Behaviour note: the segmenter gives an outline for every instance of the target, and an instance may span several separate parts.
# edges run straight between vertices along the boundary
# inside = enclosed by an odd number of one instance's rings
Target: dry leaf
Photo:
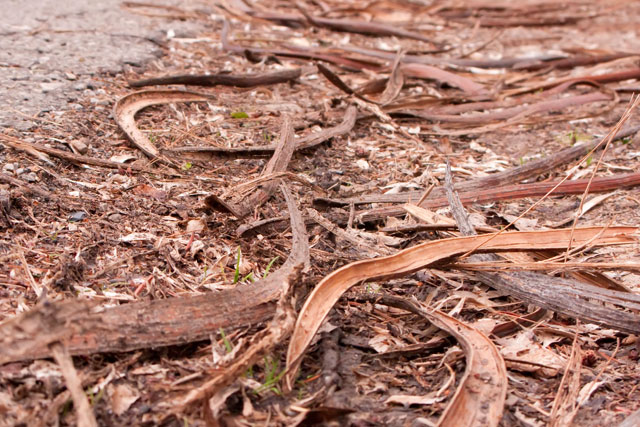
[[[407,407],[411,405],[432,405],[439,402],[445,400],[448,396],[441,396],[439,397],[434,394],[427,395],[420,396],[414,395],[392,395],[383,403],[388,404],[395,403],[403,405]]]
[[[552,350],[542,347],[534,338],[533,333],[529,331],[524,331],[513,337],[501,338],[496,340],[500,346],[500,351],[510,368],[524,372],[533,372],[551,377],[557,375],[558,372],[566,366],[566,359],[562,357]]]
[[[110,384],[107,389],[111,404],[111,407],[116,415],[119,416],[125,413],[135,401],[139,399],[140,396],[135,389],[124,383],[121,383],[116,385]]]

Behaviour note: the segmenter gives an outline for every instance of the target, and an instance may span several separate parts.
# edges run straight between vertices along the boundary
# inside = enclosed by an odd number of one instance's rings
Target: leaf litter
[[[617,37],[622,28],[636,28],[637,4],[577,1],[565,6],[547,2],[394,2],[249,2],[232,0],[208,5],[208,10],[130,2],[122,3],[131,13],[175,19],[210,21],[211,31],[195,40],[171,38],[163,58],[120,76],[102,76],[114,106],[113,115],[84,101],[85,108],[42,119],[32,132],[3,131],[4,161],[29,166],[36,181],[5,166],[0,177],[1,338],[0,397],[8,424],[57,424],[283,425],[302,424],[551,425],[619,423],[637,411],[638,305],[639,286],[637,122],[633,93],[638,73],[635,40]],[[39,370],[42,357],[54,357],[56,364]],[[166,85],[134,92],[131,87]]]

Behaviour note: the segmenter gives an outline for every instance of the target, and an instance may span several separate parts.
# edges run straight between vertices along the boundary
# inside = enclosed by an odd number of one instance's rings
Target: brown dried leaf
[[[144,90],[131,93],[119,99],[115,104],[113,114],[116,122],[135,146],[141,150],[146,155],[153,159],[160,156],[160,151],[153,144],[145,134],[138,129],[135,122],[135,114],[148,106],[179,102],[202,102],[212,100],[210,95],[193,92],[169,90]]]
[[[355,262],[342,267],[324,278],[311,293],[300,312],[287,354],[287,364],[288,368],[287,383],[291,385],[302,355],[329,311],[344,292],[354,285],[363,281],[388,279],[405,275],[424,268],[437,261],[478,248],[479,243],[483,243],[482,251],[512,250],[561,249],[567,247],[571,230],[561,230],[530,232],[513,232],[496,235],[490,240],[485,236],[460,237],[427,242],[399,252],[390,256]],[[573,237],[572,246],[576,247],[584,244],[599,245],[631,243],[638,240],[630,235],[638,230],[634,227],[613,227],[606,229],[594,227],[576,229]]]

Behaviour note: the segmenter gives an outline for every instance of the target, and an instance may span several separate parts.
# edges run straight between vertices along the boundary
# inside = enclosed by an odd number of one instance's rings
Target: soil
[[[306,221],[312,268],[294,284],[297,311],[320,279],[351,261],[389,254],[423,242],[455,236],[450,207],[433,208],[442,217],[435,228],[383,233],[382,228],[416,226],[420,221],[409,215],[361,223],[357,214],[391,204],[328,206],[313,203],[316,198],[336,199],[443,187],[447,160],[457,185],[521,166],[609,134],[629,107],[638,79],[595,81],[594,76],[638,69],[640,3],[577,1],[560,6],[550,2],[394,2],[304,2],[295,7],[288,2],[262,1],[247,9],[239,2],[169,1],[161,3],[9,0],[0,16],[0,317],[0,339],[13,318],[65,301],[90,301],[102,309],[200,295],[216,295],[248,285],[282,267],[292,246],[285,199],[277,192],[243,219],[207,204],[209,195],[237,204],[269,163],[269,155],[176,155],[172,148],[203,145],[226,149],[278,143],[284,117],[291,119],[297,139],[340,124],[349,105],[359,107],[354,128],[311,149],[295,152],[283,175]],[[466,348],[422,317],[381,304],[376,298],[389,294],[444,311],[489,336],[506,361],[508,386],[499,426],[616,425],[640,409],[639,339],[625,329],[581,320],[558,311],[500,338],[491,333],[494,327],[537,310],[532,304],[492,289],[468,268],[444,263],[398,279],[357,285],[338,301],[304,357],[293,391],[287,392],[281,380],[289,342],[287,335],[258,356],[235,380],[185,408],[175,403],[231,366],[225,355],[250,343],[270,328],[264,321],[209,330],[200,340],[169,346],[151,345],[127,352],[104,351],[73,355],[75,369],[98,425],[436,425],[464,380]],[[0,425],[73,425],[78,423],[67,375],[53,359],[28,357],[0,365]],[[117,100],[138,89],[128,83],[143,78],[183,74],[263,74],[299,67],[301,76],[289,82],[253,87],[171,85],[174,90],[193,90],[211,95],[210,101],[148,106],[136,115],[136,125],[170,162],[147,158],[125,135],[112,111]],[[571,227],[583,195],[555,195],[466,204],[471,221],[479,230],[504,226],[525,212],[515,229],[536,230]],[[607,149],[510,184],[602,177],[640,173],[640,142],[633,136],[610,143]],[[617,263],[615,268],[591,267],[589,286],[613,284],[634,294],[640,292],[640,244],[587,248],[573,256],[572,262]],[[640,225],[638,186],[585,196],[589,206],[576,226]],[[392,75],[396,55],[458,60],[521,59],[513,66],[486,68],[444,61],[433,66],[481,86],[483,91],[466,90],[448,77],[418,78],[406,74],[400,87],[373,84]],[[301,17],[299,7],[315,16],[383,22],[427,36],[430,41],[312,26]],[[559,99],[602,93],[601,100],[554,109],[535,109],[551,95]],[[486,122],[470,122],[485,112],[504,112],[525,96],[534,110]],[[357,98],[317,69],[318,61],[359,93]],[[343,235],[311,221],[310,207],[341,228]],[[603,58],[562,68],[549,58]],[[353,53],[353,46],[387,52],[389,60]],[[248,49],[230,50],[222,40],[224,21],[230,23],[229,42]],[[638,315],[634,305],[600,303],[625,314]],[[588,76],[554,94],[551,89],[570,77]],[[41,153],[51,147],[76,156],[75,161]],[[455,111],[475,102],[500,102],[464,113]],[[113,168],[88,164],[87,158],[111,160]],[[560,268],[539,272],[552,278],[569,275]],[[299,19],[270,18],[269,13],[292,14]],[[640,124],[635,110],[624,127]],[[259,221],[280,218],[263,226]]]

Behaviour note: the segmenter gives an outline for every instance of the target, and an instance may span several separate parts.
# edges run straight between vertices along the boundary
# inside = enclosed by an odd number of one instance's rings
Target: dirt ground
[[[511,426],[639,424],[640,247],[637,228],[640,224],[638,112],[631,105],[640,80],[640,3],[617,1],[529,2],[365,1],[285,1],[59,2],[10,0],[0,18],[0,317],[0,425],[492,425]],[[470,224],[480,235],[509,227],[494,239],[521,239],[527,250],[491,256],[449,250]],[[395,254],[419,266],[395,275],[389,258],[362,269],[334,305],[326,276],[351,263]],[[601,227],[581,245],[542,244],[543,236],[581,236],[583,227]],[[434,262],[412,257],[410,249],[444,240],[452,242],[433,252]],[[466,212],[445,197],[447,166]],[[137,86],[134,81],[163,76],[183,76],[169,85]],[[472,360],[485,360],[489,348],[497,371],[478,372]],[[298,371],[287,358],[308,333]],[[301,238],[295,211],[300,213],[307,235]],[[169,102],[169,96],[187,97],[195,102]],[[627,136],[607,140],[613,128]],[[206,75],[194,83],[183,75]],[[301,274],[307,250],[311,261]]]

